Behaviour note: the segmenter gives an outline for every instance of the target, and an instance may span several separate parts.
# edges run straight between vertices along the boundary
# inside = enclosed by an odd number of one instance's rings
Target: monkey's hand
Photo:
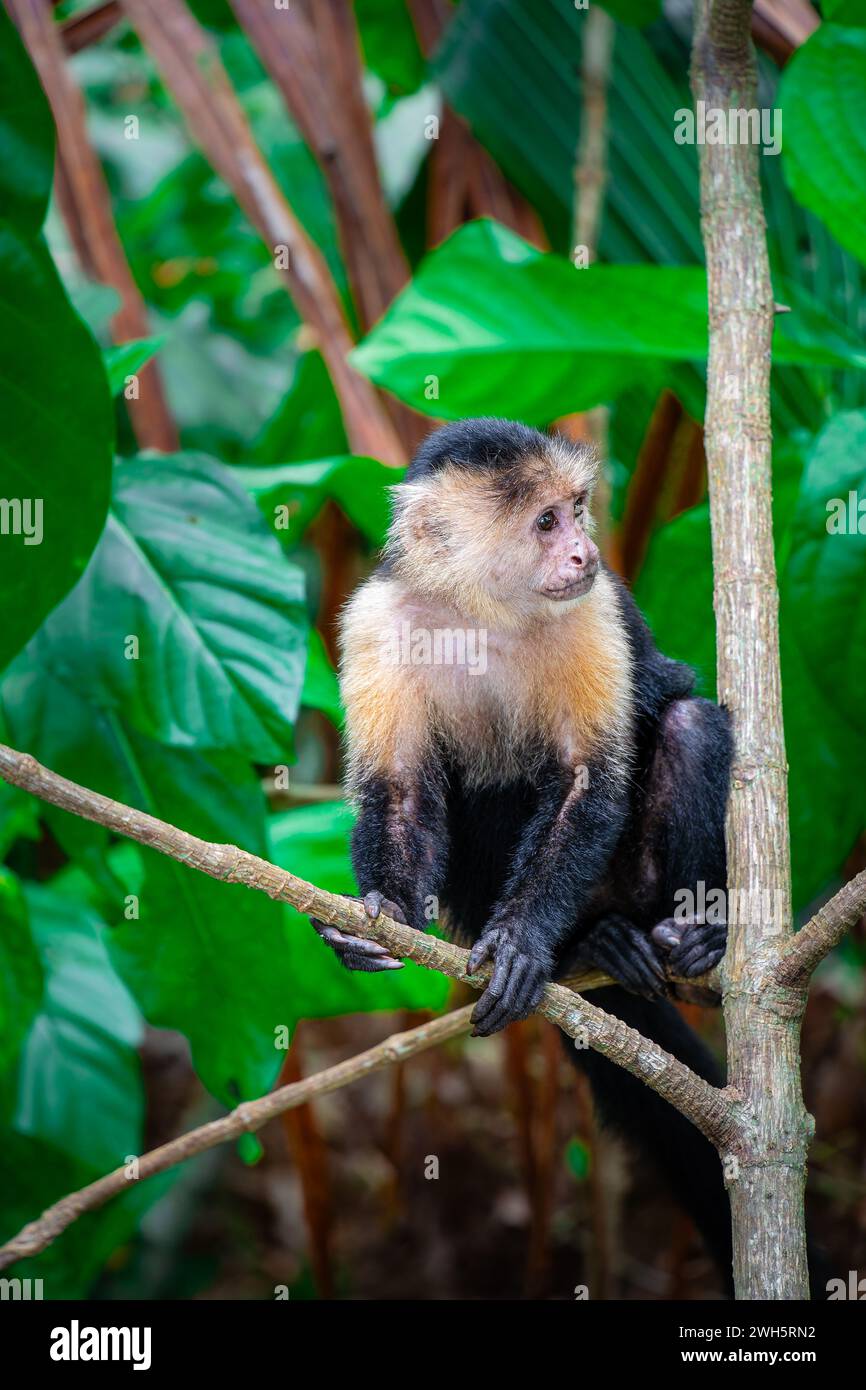
[[[656,925],[651,932],[653,940],[666,953],[668,967],[671,973],[687,978],[692,978],[703,974],[715,967],[725,953],[727,938],[727,922],[707,922],[701,918],[690,917],[685,919],[669,918]]]
[[[364,938],[347,935],[336,928],[310,916],[310,922],[318,934],[334,951],[340,961],[347,969],[368,972],[403,969],[403,962],[392,957],[383,945]],[[406,925],[406,916],[398,905],[386,899],[378,891],[370,891],[362,900],[366,915],[374,921],[382,910],[388,916]]]
[[[467,973],[475,973],[487,960],[494,963],[493,973],[472,1014],[473,1036],[487,1036],[532,1013],[540,1001],[545,987],[552,976],[552,961],[535,954],[531,955],[520,949],[506,926],[489,927],[473,946],[467,965]]]
[[[612,914],[601,919],[580,942],[579,951],[580,962],[606,972],[631,992],[650,998],[659,997],[667,991],[662,943],[653,941],[627,918]]]

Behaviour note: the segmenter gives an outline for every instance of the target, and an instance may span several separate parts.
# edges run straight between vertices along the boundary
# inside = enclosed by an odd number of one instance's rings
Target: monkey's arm
[[[513,858],[510,873],[488,923],[470,955],[469,968],[474,971],[486,960],[495,961],[493,976],[472,1017],[476,1033],[489,1034],[532,1012],[553,972],[557,947],[570,938],[576,940],[582,905],[607,868],[626,818],[628,804],[624,781],[610,761],[599,757],[589,766],[586,786],[579,785],[577,779],[552,778],[533,817],[528,821]]]

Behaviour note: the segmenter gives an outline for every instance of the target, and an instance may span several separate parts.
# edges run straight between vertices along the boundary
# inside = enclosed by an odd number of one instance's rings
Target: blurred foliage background
[[[8,0],[0,18],[0,496],[0,737],[64,775],[210,840],[234,842],[336,892],[354,890],[347,849],[352,814],[341,798],[335,622],[341,604],[376,558],[401,464],[434,421],[496,413],[601,441],[607,461],[603,527],[608,559],[631,582],[663,649],[692,663],[712,695],[715,662],[709,520],[701,433],[707,333],[695,146],[673,140],[677,112],[689,105],[690,4],[616,0],[588,11],[552,0],[165,0]],[[547,1024],[532,1019],[493,1039],[451,1045],[275,1121],[260,1137],[137,1186],[12,1273],[44,1278],[46,1297],[272,1297],[275,1284],[297,1297],[561,1297],[587,1281],[594,1297],[706,1297],[718,1292],[714,1274],[654,1174],[633,1170],[595,1119]],[[395,977],[345,973],[297,914],[254,893],[228,888],[0,784],[0,1237],[6,1238],[63,1193],[235,1103],[326,1065],[453,1001],[446,981],[411,965]],[[781,122],[783,153],[760,158],[778,314],[773,375],[774,484],[796,904],[801,914],[866,864],[866,339],[866,145],[866,0],[757,2],[761,103]],[[805,1094],[818,1122],[810,1180],[814,1226],[839,1274],[866,1262],[866,953],[862,924],[819,972],[804,1031]],[[11,502],[38,493],[43,505],[41,544],[26,544]],[[690,1009],[690,1019],[721,1047],[718,1018]],[[439,1181],[424,1179],[427,1156],[439,1157]]]

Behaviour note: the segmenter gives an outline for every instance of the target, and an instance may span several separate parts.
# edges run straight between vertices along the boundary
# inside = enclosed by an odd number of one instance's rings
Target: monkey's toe
[[[684,922],[668,918],[653,929],[652,937],[667,953],[667,963],[669,971],[684,978],[693,978],[703,974],[714,968],[724,956],[727,942],[727,924],[723,922],[705,922],[693,918]]]
[[[581,944],[580,952],[581,960],[609,974],[627,990],[648,998],[658,997],[668,992],[664,964],[654,943],[646,934],[625,918],[611,917],[600,922]]]
[[[376,942],[348,935],[336,928],[311,917],[310,921],[317,933],[333,951],[342,964],[350,970],[372,973],[385,970],[402,969],[404,964],[390,955],[385,947]]]

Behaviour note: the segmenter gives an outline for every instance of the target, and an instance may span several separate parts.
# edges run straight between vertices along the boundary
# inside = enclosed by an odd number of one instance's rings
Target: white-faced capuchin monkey
[[[717,963],[725,949],[726,924],[675,919],[677,891],[691,890],[697,902],[726,883],[724,825],[732,752],[729,718],[718,705],[695,696],[692,670],[660,654],[627,588],[599,561],[590,508],[597,463],[590,449],[509,421],[481,419],[447,425],[426,438],[395,493],[394,513],[382,564],[347,604],[342,627],[341,687],[346,710],[350,786],[359,812],[352,843],[354,872],[370,917],[383,910],[423,931],[435,917],[455,939],[472,943],[471,970],[490,960],[494,972],[473,1013],[474,1032],[489,1035],[535,1009],[546,983],[587,964],[601,968],[623,984],[594,994],[599,1005],[658,1042],[715,1085],[723,1081],[713,1057],[666,999],[665,966],[679,976],[697,976]],[[567,1047],[569,1057],[590,1079],[600,1114],[655,1160],[729,1278],[731,1258],[730,1216],[718,1154],[698,1130],[642,1083],[595,1052]],[[381,946],[313,923],[348,968],[374,972],[401,967]]]

